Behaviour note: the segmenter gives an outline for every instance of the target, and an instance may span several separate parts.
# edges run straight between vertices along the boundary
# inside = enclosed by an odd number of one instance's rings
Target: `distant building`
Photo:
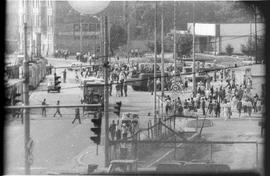
[[[17,16],[17,23],[9,25],[9,28],[16,26],[16,32],[13,32],[18,38],[10,38],[6,40],[13,44],[18,41],[17,49],[20,53],[24,53],[24,18],[26,14],[26,8],[28,3],[28,38],[28,53],[31,53],[35,55],[39,53],[44,56],[52,56],[56,49],[61,49],[68,50],[73,53],[80,51],[85,52],[92,52],[99,51],[102,44],[100,40],[100,21],[99,19],[89,15],[81,15],[71,7],[67,1],[43,0],[33,0],[27,1],[23,0],[13,1],[19,7],[11,9],[20,9],[16,11],[14,16]],[[109,27],[111,23],[123,25],[123,18],[122,13],[120,10],[118,13],[114,12],[115,16],[108,15]],[[112,7],[119,5],[116,3],[110,3]],[[82,36],[82,40],[80,40],[80,36]]]
[[[195,46],[196,52],[207,53],[215,53],[217,54],[226,53],[226,48],[229,43],[234,49],[233,53],[237,54],[241,54],[241,44],[245,45],[250,37],[254,38],[255,32],[255,23],[241,23],[219,24],[199,23],[195,23],[195,36],[196,34],[195,41],[196,45]],[[259,37],[263,36],[265,31],[265,27],[263,23],[257,23],[257,36]],[[192,34],[193,32],[193,23],[187,23],[187,31]]]

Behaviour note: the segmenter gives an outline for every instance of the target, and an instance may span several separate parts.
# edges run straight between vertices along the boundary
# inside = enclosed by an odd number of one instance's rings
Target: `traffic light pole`
[[[109,104],[108,87],[108,76],[109,78],[108,69],[108,32],[108,23],[107,14],[104,19],[104,28],[105,26],[104,35],[104,50],[105,60],[104,58],[105,66],[104,70],[105,72],[104,76],[105,78],[105,85],[104,94],[105,98],[104,107],[105,128],[105,163],[105,167],[108,167],[109,163],[109,141],[108,137],[109,133],[109,123],[108,108]]]
[[[30,175],[30,168],[29,155],[29,151],[28,144],[30,140],[30,111],[29,109],[25,109],[24,112],[24,139],[25,147],[24,145],[25,151],[25,175]],[[25,41],[24,56],[24,82],[23,86],[24,94],[24,103],[27,107],[29,104],[29,68],[27,52],[27,24],[25,21],[24,26],[24,37]]]

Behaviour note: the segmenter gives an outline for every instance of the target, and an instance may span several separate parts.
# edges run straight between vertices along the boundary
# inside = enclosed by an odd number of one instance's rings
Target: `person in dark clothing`
[[[211,115],[212,115],[213,107],[213,105],[212,100],[210,100],[208,108],[208,114]]]
[[[204,99],[202,101],[202,107],[203,115],[205,115],[205,109],[206,103]]]
[[[215,103],[215,107],[214,105],[215,111],[215,117],[220,117],[220,111],[221,109],[220,104],[216,99]]]
[[[63,72],[63,81],[65,84],[66,80],[66,68]]]
[[[46,117],[46,108],[44,106],[42,109],[42,116]],[[46,99],[44,99],[42,103],[43,106],[48,104],[46,104]]]
[[[188,107],[188,103],[186,99],[185,98],[184,105],[184,109],[187,109]]]
[[[112,88],[113,80],[110,80],[109,87],[109,95],[112,96]]]
[[[121,97],[123,97],[123,90],[124,80],[122,78],[120,81],[120,87]]]
[[[62,113],[61,115],[60,108],[58,107],[57,106],[56,111],[53,117],[55,117],[57,113],[58,115],[59,113],[60,117],[62,117]],[[58,105],[60,105],[60,101],[58,99],[57,104]]]
[[[114,120],[113,120],[109,128],[109,129],[111,136],[111,140],[114,140],[116,132],[116,125]]]
[[[78,106],[75,110],[75,117],[72,122],[72,125],[74,123],[76,119],[80,122],[78,123],[81,124],[80,113]]]
[[[194,110],[195,112],[195,103],[192,97],[191,99],[191,106],[190,110]]]
[[[241,99],[239,100],[238,101],[236,107],[240,118],[241,115],[242,107],[242,103]]]
[[[125,80],[124,79],[123,86],[125,97],[127,97],[127,81]]]

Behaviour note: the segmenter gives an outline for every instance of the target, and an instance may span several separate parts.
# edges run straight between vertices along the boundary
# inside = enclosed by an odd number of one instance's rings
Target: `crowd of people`
[[[115,120],[112,120],[112,121],[109,127],[109,131],[111,136],[110,135],[111,140],[119,140],[123,139],[125,140],[129,137],[133,136],[139,129],[138,121],[137,123],[121,123],[118,119],[116,123],[115,124]]]
[[[165,110],[166,114],[174,113],[183,115],[188,114],[191,112],[197,113],[200,112],[208,117],[223,117],[226,119],[230,119],[233,112],[237,113],[238,117],[247,116],[251,116],[252,113],[264,113],[264,93],[260,96],[256,93],[252,93],[252,79],[245,74],[243,78],[243,82],[237,83],[235,77],[235,70],[226,69],[214,73],[213,80],[211,81],[207,80],[204,82],[200,81],[197,85],[197,93],[195,97],[193,95],[186,99],[181,100],[179,96],[176,100],[172,100],[170,96],[164,97],[165,105]]]
[[[63,49],[56,49],[55,52],[54,56],[57,58],[65,57],[63,58],[67,59],[68,58],[70,54],[71,54],[69,50]]]

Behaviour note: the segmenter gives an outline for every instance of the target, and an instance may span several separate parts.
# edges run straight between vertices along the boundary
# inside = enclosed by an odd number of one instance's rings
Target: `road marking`
[[[159,158],[147,166],[145,167],[149,167],[148,168],[153,166],[153,165],[157,163],[163,159],[167,156],[172,152],[175,150],[173,149],[170,150]],[[189,138],[187,139],[190,140],[197,136],[199,133],[196,133]],[[183,143],[178,145],[176,146],[179,147],[183,145]]]

